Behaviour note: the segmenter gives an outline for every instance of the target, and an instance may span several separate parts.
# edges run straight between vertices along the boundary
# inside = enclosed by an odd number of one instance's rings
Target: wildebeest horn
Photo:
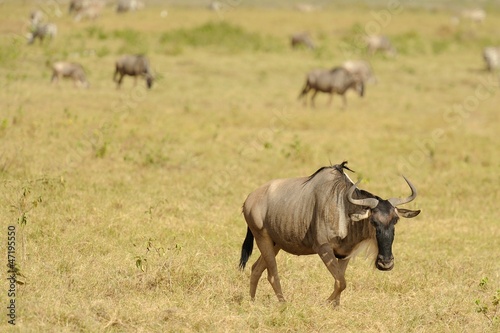
[[[416,189],[408,179],[404,176],[403,177],[409,186],[412,192],[410,196],[404,199],[398,198],[392,198],[388,199],[392,206],[396,207],[396,206],[408,203],[412,201],[416,198],[417,194],[417,190]]]
[[[360,181],[356,182],[358,183],[352,185],[347,192],[347,197],[349,201],[353,204],[368,207],[372,209],[376,207],[377,206],[379,201],[378,200],[374,198],[356,199],[352,198],[352,195],[357,186],[357,185]]]

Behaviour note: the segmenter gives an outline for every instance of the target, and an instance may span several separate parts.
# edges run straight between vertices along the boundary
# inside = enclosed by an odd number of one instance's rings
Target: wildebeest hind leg
[[[252,265],[250,283],[250,295],[252,300],[256,299],[255,298],[257,286],[261,276],[264,270],[267,268],[265,260],[264,260],[261,255],[256,262]],[[276,256],[280,249],[277,245],[274,248],[275,257]]]
[[[333,97],[333,92],[329,94],[328,106],[331,106],[332,101]]]
[[[319,255],[330,272],[335,280],[334,291],[328,299],[328,301],[332,302],[334,306],[340,305],[340,296],[342,292],[346,287],[345,272],[349,259],[341,260],[337,260],[329,244],[325,244],[320,247],[318,251]]]
[[[261,258],[262,264],[258,264],[258,266],[263,265],[267,268],[268,275],[268,279],[277,297],[280,302],[284,302],[285,300],[282,292],[275,256],[277,252],[275,251],[279,251],[279,247],[275,249],[274,243],[270,237],[266,233],[260,237],[256,237],[255,239],[261,253]],[[253,270],[252,273],[252,278],[254,278],[253,275]]]

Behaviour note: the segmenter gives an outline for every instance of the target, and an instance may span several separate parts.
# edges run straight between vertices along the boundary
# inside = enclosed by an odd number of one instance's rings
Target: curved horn
[[[396,207],[397,206],[408,203],[412,201],[416,198],[417,194],[417,190],[416,189],[408,179],[404,176],[402,176],[405,180],[409,186],[412,192],[410,196],[404,199],[398,198],[392,198],[388,199],[392,206]]]
[[[364,206],[368,207],[372,209],[376,207],[377,206],[379,201],[378,200],[374,198],[356,199],[352,198],[352,195],[357,186],[357,185],[360,181],[356,182],[358,183],[352,185],[347,192],[347,198],[352,204],[357,205]]]

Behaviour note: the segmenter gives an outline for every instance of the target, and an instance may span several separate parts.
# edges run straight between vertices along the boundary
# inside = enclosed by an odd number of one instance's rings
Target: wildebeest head
[[[364,212],[357,214],[351,214],[350,217],[353,221],[358,221],[368,219],[376,231],[376,237],[378,248],[378,253],[375,264],[378,269],[384,271],[391,270],[394,266],[394,257],[392,253],[392,245],[394,240],[395,230],[395,225],[398,221],[400,217],[411,218],[416,216],[420,213],[420,209],[415,211],[401,208],[397,208],[397,206],[410,202],[416,198],[417,192],[415,188],[408,179],[404,177],[412,192],[410,196],[404,199],[396,198],[391,198],[386,200],[373,196],[362,199],[354,199],[352,196],[357,184],[353,184],[347,192],[347,198],[352,204],[364,207]],[[368,193],[361,190],[361,193]]]
[[[151,74],[147,73],[145,77],[148,89],[152,89],[151,88],[153,84],[154,78]]]
[[[363,81],[358,81],[355,86],[355,90],[358,92],[360,97],[363,97],[364,95],[364,85]]]

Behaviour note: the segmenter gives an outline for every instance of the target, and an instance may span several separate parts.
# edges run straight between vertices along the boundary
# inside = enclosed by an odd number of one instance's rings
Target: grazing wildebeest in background
[[[68,13],[71,14],[75,13],[75,14],[79,12],[85,8],[89,2],[89,0],[71,0],[69,4]]]
[[[396,56],[396,51],[388,37],[383,35],[371,35],[365,37],[365,41],[367,46],[367,50],[368,54],[372,55],[379,51],[383,52],[387,55],[392,56]]]
[[[68,11],[70,15],[74,15],[74,20],[79,21],[84,18],[88,18],[94,20],[99,16],[101,12],[105,5],[105,0],[72,0],[69,5],[69,9]]]
[[[314,92],[311,98],[311,106],[315,106],[314,100],[316,95],[319,91],[323,92],[331,94],[328,103],[330,105],[332,100],[333,94],[336,93],[342,96],[343,100],[343,107],[345,108],[347,104],[345,94],[348,89],[352,89],[358,92],[361,97],[364,95],[364,81],[358,80],[348,71],[342,67],[336,67],[330,70],[324,69],[316,69],[311,71],[307,74],[305,86],[299,96],[299,99],[303,97],[305,98],[305,102],[307,105],[307,95],[310,90],[313,90]]]
[[[207,7],[209,10],[217,12],[221,11],[223,9],[224,5],[222,2],[216,1],[211,1]]]
[[[486,64],[487,70],[491,72],[492,72],[499,68],[500,66],[500,47],[493,47],[489,46],[491,47],[485,47],[483,50],[483,58]]]
[[[61,61],[59,62],[55,62],[52,66],[53,74],[51,79],[51,83],[58,82],[60,78],[71,78],[74,82],[75,86],[87,88],[89,87],[89,83],[86,78],[85,72],[83,68],[80,64],[68,62]]]
[[[320,7],[315,5],[304,3],[299,3],[294,6],[295,9],[301,12],[308,13],[316,11],[320,9]]]
[[[42,44],[45,38],[54,39],[57,34],[57,27],[55,24],[51,23],[41,23],[37,25],[32,27],[32,31],[28,34],[28,44],[33,44],[37,37],[40,41]]]
[[[362,81],[364,84],[369,83],[376,83],[377,80],[373,73],[371,65],[367,62],[362,60],[350,60],[343,63],[342,67],[349,71],[356,79]]]
[[[254,300],[258,282],[264,270],[267,269],[268,278],[279,301],[285,301],[281,287],[275,257],[281,249],[291,254],[300,255],[318,254],[335,279],[334,290],[328,300],[335,305],[339,305],[341,292],[346,288],[345,273],[349,260],[364,246],[370,246],[377,251],[375,267],[383,271],[391,270],[395,264],[392,252],[392,245],[394,238],[394,227],[400,217],[411,218],[416,216],[421,212],[396,207],[415,200],[417,193],[415,187],[405,178],[412,192],[410,196],[404,199],[396,198],[385,200],[364,190],[359,190],[344,172],[347,162],[337,165],[321,168],[309,177],[272,180],[250,194],[243,205],[243,214],[248,226],[246,236],[242,246],[240,268],[244,268],[252,252],[254,238],[260,251],[261,255],[252,266],[250,282],[250,297]]]
[[[151,88],[153,83],[154,79],[149,63],[149,60],[143,55],[124,55],[117,60],[115,66],[115,72],[113,78],[114,81],[117,82],[117,87],[119,88],[125,75],[133,76],[135,79],[135,84],[137,81],[137,77],[141,76],[145,78],[148,88]],[[117,76],[119,77],[117,81]]]
[[[462,20],[467,20],[471,23],[474,24],[482,24],[485,20],[486,16],[486,12],[482,9],[480,8],[476,8],[474,9],[465,9],[461,11],[458,15],[453,17],[453,21],[457,24]]]
[[[315,46],[309,33],[307,32],[299,32],[301,33],[296,33],[294,34],[290,37],[291,47],[295,49],[296,48],[300,46],[304,46],[310,49],[314,49],[316,47]]]
[[[116,11],[119,13],[124,13],[130,11],[135,11],[144,7],[144,3],[142,1],[134,0],[119,0],[117,6]]]

